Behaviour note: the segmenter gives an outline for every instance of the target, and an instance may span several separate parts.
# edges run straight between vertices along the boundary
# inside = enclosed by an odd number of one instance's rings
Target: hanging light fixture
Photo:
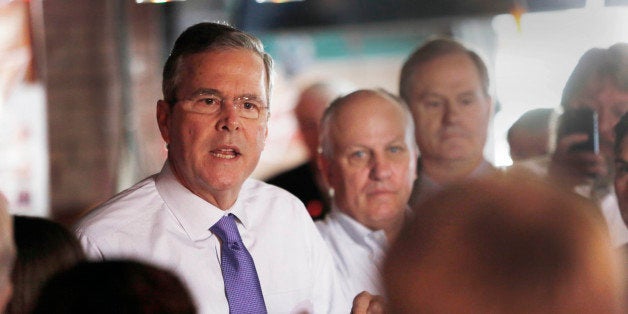
[[[294,2],[298,2],[303,1],[305,0],[256,0],[257,3],[281,3]]]
[[[144,3],[163,3],[179,1],[180,2],[186,0],[135,0],[135,2],[139,4]]]

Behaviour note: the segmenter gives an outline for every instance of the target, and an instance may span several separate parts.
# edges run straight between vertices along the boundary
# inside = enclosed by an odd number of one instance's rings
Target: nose
[[[370,179],[377,181],[381,181],[389,178],[392,174],[392,170],[391,166],[390,161],[381,154],[374,154],[372,158],[370,174]]]
[[[238,114],[237,110],[233,103],[225,101],[221,104],[220,118],[216,126],[217,130],[232,131],[239,130],[240,126],[240,118]]]
[[[459,120],[461,110],[460,109],[458,105],[453,102],[449,101],[448,101],[444,107],[444,111],[445,111],[443,116],[444,122],[448,123],[449,124],[455,123]]]

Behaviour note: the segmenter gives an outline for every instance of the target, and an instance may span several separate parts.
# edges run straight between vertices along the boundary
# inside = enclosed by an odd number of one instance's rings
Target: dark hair
[[[56,275],[44,286],[38,302],[33,313],[56,313],[73,314],[86,313],[155,314],[178,313],[196,313],[196,309],[188,290],[176,275],[164,269],[141,262],[128,260],[88,262],[78,264],[72,268]]]
[[[39,295],[40,290],[45,282],[56,273],[67,269],[86,258],[77,238],[64,227],[57,223],[43,218],[22,216],[14,216],[14,237],[17,250],[17,257],[12,274],[12,279],[14,286],[12,298],[6,309],[6,313],[30,313]]]
[[[478,54],[456,41],[448,38],[437,38],[428,41],[416,49],[408,58],[403,65],[400,76],[400,83],[399,92],[401,97],[407,101],[409,98],[409,90],[412,84],[412,77],[421,65],[443,56],[458,53],[467,55],[473,62],[476,67],[481,80],[484,93],[487,95],[489,94],[489,79],[487,67]]]
[[[621,148],[623,139],[625,138],[628,133],[628,112],[621,117],[621,118],[614,128],[615,137],[614,150],[615,154],[617,155],[621,153]]]
[[[182,58],[194,54],[221,49],[244,49],[249,50],[257,54],[263,60],[266,74],[266,87],[267,97],[270,98],[272,86],[273,65],[273,61],[270,55],[265,52],[262,43],[258,38],[227,25],[215,23],[203,22],[192,26],[186,29],[177,39],[163,69],[162,85],[162,89],[164,100],[172,105],[176,102],[176,91],[178,83],[178,74],[179,68]]]
[[[561,104],[562,108],[567,108],[571,100],[592,81],[600,81],[605,78],[610,78],[620,90],[628,91],[628,43],[616,43],[607,49],[597,48],[592,48],[583,54],[567,81],[562,93]]]
[[[525,112],[524,114],[519,117],[507,131],[507,139],[510,144],[513,134],[517,130],[522,130],[528,133],[536,134],[541,133],[549,133],[553,126],[552,124],[556,114],[553,108],[536,108]]]

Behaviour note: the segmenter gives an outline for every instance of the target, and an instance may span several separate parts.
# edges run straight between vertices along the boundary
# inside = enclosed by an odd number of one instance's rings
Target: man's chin
[[[477,159],[477,156],[468,150],[464,149],[459,149],[457,150],[450,150],[443,154],[443,159],[454,162],[463,162],[472,160]]]

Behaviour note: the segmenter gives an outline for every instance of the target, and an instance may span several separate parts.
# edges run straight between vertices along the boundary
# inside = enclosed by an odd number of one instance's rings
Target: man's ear
[[[493,98],[489,95],[487,95],[487,99],[489,107],[489,117],[491,117],[491,118],[497,113],[496,110],[497,108],[495,107],[496,105],[493,100]]]
[[[159,129],[163,140],[168,144],[170,143],[170,137],[171,119],[172,109],[173,109],[169,103],[163,100],[158,100],[156,108],[156,116]]]
[[[321,153],[317,153],[316,156],[316,163],[321,177],[323,181],[324,186],[328,187],[329,188],[334,188],[331,185],[333,173],[330,168],[331,168],[331,161]]]

